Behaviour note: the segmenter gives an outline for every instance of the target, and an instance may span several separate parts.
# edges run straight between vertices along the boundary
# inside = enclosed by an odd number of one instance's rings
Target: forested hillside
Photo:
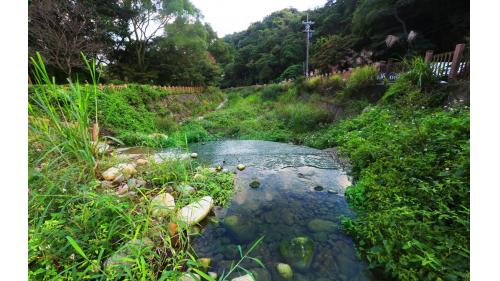
[[[303,28],[302,21],[306,19],[306,13],[314,23],[311,54],[311,69],[323,72],[329,72],[335,69],[343,69],[390,58],[399,59],[404,56],[417,54],[422,55],[428,48],[438,52],[451,50],[457,43],[467,42],[469,34],[469,2],[445,0],[436,1],[424,0],[329,0],[322,8],[301,12],[294,9],[286,9],[273,13],[259,22],[252,24],[247,30],[229,35],[224,38],[234,49],[234,60],[225,66],[225,74],[224,86],[248,85],[258,83],[276,82],[303,74],[303,62],[305,58],[305,33],[301,32]]]

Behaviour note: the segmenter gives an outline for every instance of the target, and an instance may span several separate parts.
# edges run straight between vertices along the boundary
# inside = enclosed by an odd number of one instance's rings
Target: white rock
[[[112,181],[118,176],[121,174],[120,169],[119,169],[115,167],[111,167],[102,173],[102,175],[105,180]]]
[[[168,214],[174,210],[175,210],[175,201],[173,197],[173,196],[168,193],[162,193],[164,194],[160,194],[153,198],[151,203],[152,205],[152,215],[155,217],[160,217],[168,215]]]
[[[180,209],[177,214],[178,219],[186,224],[191,225],[198,223],[204,219],[209,213],[213,207],[214,201],[213,203],[213,198],[209,196],[205,196],[198,201],[190,204]]]
[[[193,158],[197,158],[198,156],[198,154],[196,153],[191,153],[190,157]]]

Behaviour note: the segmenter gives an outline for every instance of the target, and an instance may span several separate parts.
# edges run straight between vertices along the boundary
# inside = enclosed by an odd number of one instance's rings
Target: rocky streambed
[[[212,260],[212,270],[221,274],[229,268],[232,262],[239,260],[240,256],[237,246],[247,246],[264,235],[263,241],[251,255],[261,260],[266,268],[260,266],[252,260],[247,260],[241,265],[252,272],[257,281],[280,280],[370,280],[371,276],[365,265],[357,258],[353,242],[340,228],[340,216],[352,216],[344,197],[345,188],[350,185],[350,180],[341,166],[339,161],[328,152],[305,147],[265,141],[220,141],[191,145],[190,150],[198,154],[199,160],[222,169],[237,171],[235,182],[235,192],[231,203],[228,208],[216,208],[215,213],[220,223],[209,223],[194,241],[194,248],[199,256],[207,257]],[[240,280],[252,280],[240,275]]]

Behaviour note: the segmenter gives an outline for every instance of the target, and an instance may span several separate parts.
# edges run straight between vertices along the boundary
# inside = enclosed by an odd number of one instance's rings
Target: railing
[[[204,87],[198,86],[164,86],[150,85],[149,87],[153,88],[154,89],[167,91],[173,94],[182,94],[191,93],[193,94],[198,93],[202,93],[204,89]],[[99,84],[98,86],[100,90],[105,89],[103,88],[120,89],[128,88],[130,86],[126,84],[121,85],[107,84],[108,85]]]
[[[455,80],[468,79],[470,72],[470,53],[468,49],[466,49],[465,44],[457,44],[454,51],[447,52],[438,54],[433,54],[432,50],[427,51],[425,55],[425,62],[429,64],[435,76],[441,79]]]

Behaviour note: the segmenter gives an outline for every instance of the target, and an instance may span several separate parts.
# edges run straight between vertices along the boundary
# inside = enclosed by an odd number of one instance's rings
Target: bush
[[[464,108],[457,108],[447,111],[437,108],[411,108],[411,114],[401,114],[403,104],[371,107],[355,118],[343,121],[317,133],[307,140],[307,144],[319,147],[330,147],[335,146],[348,155],[353,167],[356,184],[347,189],[346,196],[351,206],[355,208],[357,215],[354,220],[344,220],[344,226],[357,243],[357,248],[377,274],[398,280],[467,280],[469,276],[469,234],[470,224],[469,179],[469,111]]]

